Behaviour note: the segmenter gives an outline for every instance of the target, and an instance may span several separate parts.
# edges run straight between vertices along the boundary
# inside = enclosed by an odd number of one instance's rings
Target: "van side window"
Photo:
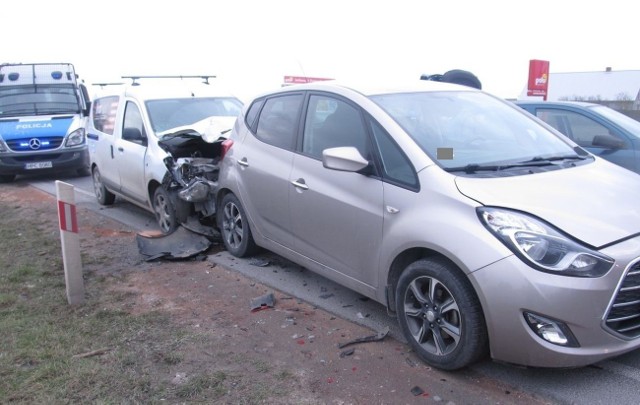
[[[418,179],[412,164],[406,156],[390,136],[378,123],[371,119],[371,127],[381,160],[383,172],[383,179],[388,182],[410,189],[414,191],[419,191],[419,184]]]
[[[109,97],[101,98],[94,101],[92,105],[93,126],[96,130],[109,135],[113,135],[118,104],[119,99],[118,96],[111,96]]]
[[[309,100],[306,117],[302,150],[304,154],[322,160],[322,151],[328,148],[348,146],[354,146],[364,158],[371,160],[371,152],[370,141],[359,110],[344,101],[330,97],[318,95],[312,95]]]
[[[128,101],[125,107],[124,119],[122,133],[122,139],[132,142],[142,144],[146,144],[146,132],[144,128],[144,124],[142,118],[139,108],[135,103]]]
[[[262,141],[271,145],[289,150],[293,150],[297,129],[298,118],[303,99],[303,94],[293,94],[284,96],[274,97],[266,100],[259,117],[256,132],[256,137]]]

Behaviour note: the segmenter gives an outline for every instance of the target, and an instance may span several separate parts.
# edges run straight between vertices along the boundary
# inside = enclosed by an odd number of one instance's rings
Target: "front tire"
[[[400,327],[406,339],[419,356],[429,365],[444,370],[456,370],[472,364],[488,353],[488,339],[485,321],[479,301],[470,283],[461,271],[443,259],[423,259],[410,264],[401,275],[396,290],[396,306]]]
[[[153,209],[159,226],[161,230],[164,234],[170,234],[178,227],[178,220],[175,207],[168,192],[163,187],[159,186],[155,190],[152,202]]]
[[[10,183],[14,181],[16,176],[14,175],[0,175],[0,183]]]
[[[221,205],[222,209],[219,212],[219,226],[225,247],[233,256],[240,257],[250,256],[257,251],[257,246],[253,238],[244,209],[235,195],[231,194],[226,194],[222,200]]]
[[[97,167],[95,167],[92,172],[92,175],[94,190],[97,200],[101,205],[112,205],[115,200],[115,195],[109,191],[107,189],[102,182],[100,173]]]

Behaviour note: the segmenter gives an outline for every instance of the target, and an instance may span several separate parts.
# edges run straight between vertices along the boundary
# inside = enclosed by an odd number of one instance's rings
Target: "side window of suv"
[[[92,105],[92,109],[93,125],[96,130],[109,135],[113,135],[116,115],[119,100],[118,96],[110,96],[95,100]]]
[[[147,137],[139,107],[135,103],[128,101],[125,107],[124,119],[122,133],[122,139],[139,144],[146,145],[146,139]]]
[[[605,126],[590,118],[576,112],[550,109],[538,109],[535,114],[543,120],[571,139],[579,145],[583,147],[594,147],[594,139],[598,136],[610,136],[624,141],[615,134],[610,132]]]
[[[291,94],[293,95],[280,96],[267,99],[261,111],[256,130],[256,137],[262,141],[277,147],[292,150],[294,146],[294,142],[296,134],[298,118],[303,99],[303,94]]]
[[[400,148],[391,137],[378,123],[371,119],[371,127],[377,147],[380,152],[380,156],[383,172],[383,179],[388,182],[415,191],[419,191],[419,184],[418,179],[412,164]]]
[[[320,95],[312,95],[309,100],[305,124],[302,152],[307,155],[315,158],[322,159],[322,150],[329,148],[347,146],[354,146],[364,158],[371,159],[371,153],[370,142],[359,110],[344,101],[331,97]]]

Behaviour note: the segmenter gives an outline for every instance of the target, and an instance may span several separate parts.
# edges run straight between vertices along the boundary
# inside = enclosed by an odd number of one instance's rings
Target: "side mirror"
[[[140,129],[133,127],[124,127],[122,135],[122,139],[133,142],[142,144],[146,147],[147,143],[146,137],[144,137]]]
[[[337,147],[323,150],[322,154],[323,156],[323,165],[325,168],[342,171],[355,172],[359,172],[368,167],[369,163],[360,153],[355,147]]]
[[[609,135],[598,135],[593,138],[592,146],[597,147],[601,147],[607,149],[621,149],[625,147],[625,142],[613,136]]]

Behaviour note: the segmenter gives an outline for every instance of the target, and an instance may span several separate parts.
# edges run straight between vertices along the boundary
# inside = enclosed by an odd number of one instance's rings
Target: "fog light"
[[[573,335],[568,327],[565,323],[544,317],[531,313],[525,312],[524,315],[526,321],[530,328],[541,338],[547,342],[561,346],[570,347],[579,347],[577,340]]]

